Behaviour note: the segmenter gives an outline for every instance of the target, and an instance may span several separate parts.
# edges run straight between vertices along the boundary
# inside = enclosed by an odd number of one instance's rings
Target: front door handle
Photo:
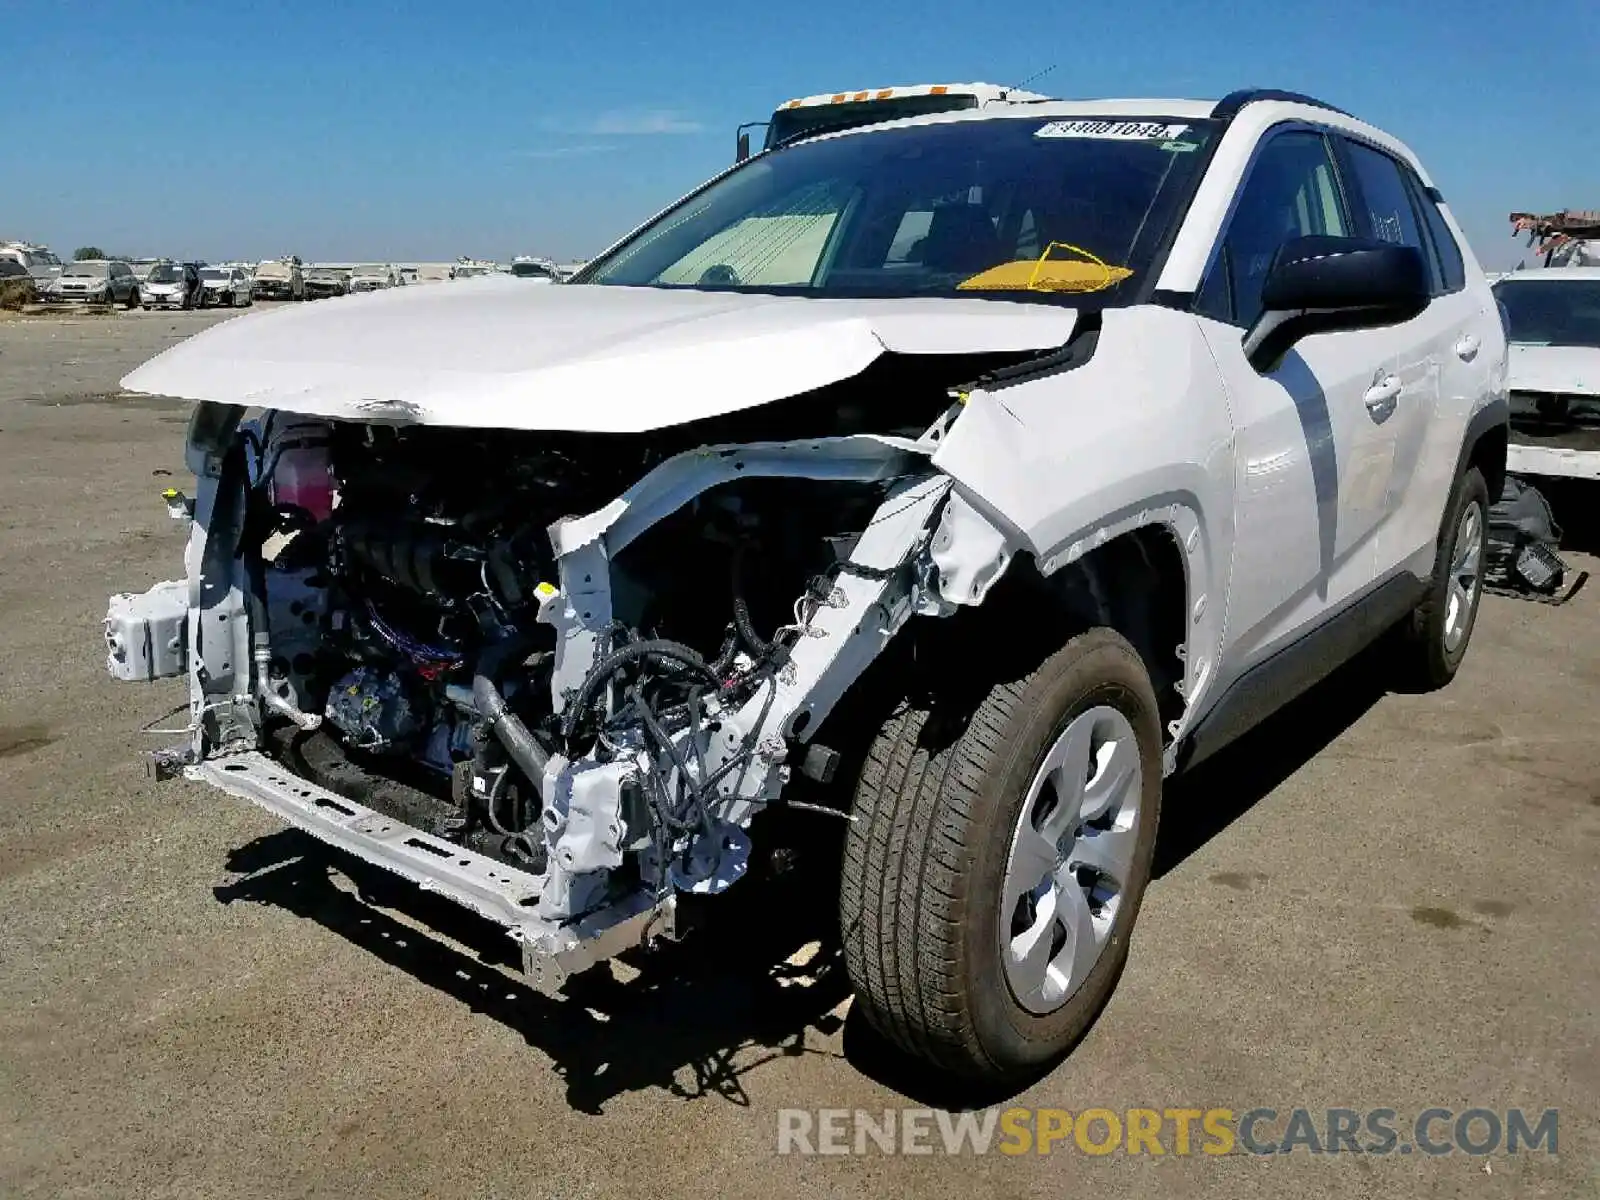
[[[1369,414],[1375,422],[1380,424],[1394,413],[1403,384],[1397,375],[1389,375],[1374,383],[1365,393],[1363,399]]]
[[[1480,340],[1476,335],[1466,334],[1455,343],[1454,350],[1458,357],[1464,361],[1471,362],[1476,356],[1480,347]]]

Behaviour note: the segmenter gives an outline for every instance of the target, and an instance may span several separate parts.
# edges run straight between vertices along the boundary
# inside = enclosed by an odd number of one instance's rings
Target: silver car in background
[[[49,282],[42,295],[47,302],[80,302],[104,304],[122,304],[130,309],[141,303],[138,282],[126,261],[85,260],[65,264],[60,275]]]

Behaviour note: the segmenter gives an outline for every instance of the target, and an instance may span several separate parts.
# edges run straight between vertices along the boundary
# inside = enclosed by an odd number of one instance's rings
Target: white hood
[[[1544,346],[1514,343],[1510,346],[1508,358],[1509,387],[1514,390],[1576,394],[1600,395],[1600,348],[1568,346]]]
[[[1036,351],[1064,344],[1076,319],[1072,308],[974,299],[828,300],[685,290],[596,286],[533,288],[510,276],[492,276],[438,288],[385,289],[325,306],[286,308],[217,325],[159,355],[122,380],[127,390],[357,420],[536,430],[643,432],[758,406],[856,375],[886,351],[914,354]]]

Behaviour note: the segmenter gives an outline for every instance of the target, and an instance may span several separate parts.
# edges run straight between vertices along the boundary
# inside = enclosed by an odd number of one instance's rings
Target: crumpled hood
[[[1515,390],[1600,395],[1600,348],[1511,344],[1508,356],[1508,386]]]
[[[507,275],[426,287],[386,289],[319,306],[287,308],[224,322],[164,352],[123,379],[131,391],[278,409],[339,419],[535,430],[641,432],[751,408],[856,375],[887,350],[907,354],[1017,352],[1049,349],[1067,341],[1077,314],[1063,306],[973,299],[833,300],[670,289],[575,285],[537,289]]]

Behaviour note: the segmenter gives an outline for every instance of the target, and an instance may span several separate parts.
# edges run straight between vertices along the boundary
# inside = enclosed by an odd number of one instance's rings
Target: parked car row
[[[8,277],[33,282],[25,301],[102,303],[154,309],[187,309],[211,306],[244,307],[258,299],[298,301],[336,297],[421,283],[466,279],[499,274],[541,283],[564,282],[581,264],[563,266],[543,257],[519,256],[509,264],[463,257],[450,264],[399,265],[392,263],[307,266],[295,255],[255,262],[210,262],[167,258],[100,259],[64,264],[44,247],[21,242],[0,242],[0,258]]]

